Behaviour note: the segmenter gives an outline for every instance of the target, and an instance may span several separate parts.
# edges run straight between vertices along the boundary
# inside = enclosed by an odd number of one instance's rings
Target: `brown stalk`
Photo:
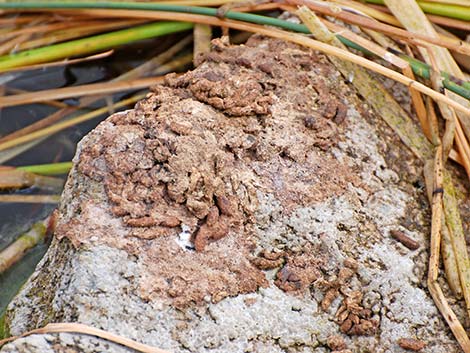
[[[54,31],[62,29],[71,28],[79,28],[83,26],[92,25],[99,25],[103,23],[97,21],[91,22],[93,21],[87,21],[79,22],[69,21],[67,22],[60,22],[56,23],[35,25],[26,27],[27,28],[16,29],[3,34],[2,35],[2,39],[4,39],[15,36],[25,34],[35,34]]]
[[[443,190],[443,174],[442,151],[442,146],[437,146],[435,153],[434,164],[434,168],[432,188],[432,212],[431,235],[430,254],[428,274],[428,280],[435,281],[437,280],[439,272],[439,259],[441,239],[442,215],[443,215],[442,200],[443,193],[439,190]]]
[[[22,43],[18,46],[18,50],[24,50],[52,44],[63,41],[86,36],[106,31],[134,25],[145,22],[141,20],[122,20],[113,22],[99,24],[85,25],[79,28],[74,28],[53,32],[35,39]]]
[[[337,11],[332,10],[328,5],[317,2],[313,0],[287,0],[288,3],[299,5],[305,5],[313,10],[323,14],[337,18],[349,23],[355,24],[367,28],[375,30],[379,32],[416,42],[417,41],[422,41],[442,46],[456,51],[468,55],[470,54],[470,44],[452,38],[442,37],[435,38],[427,35],[411,33],[411,32],[396,27],[381,23],[373,19],[346,12],[340,9]]]
[[[454,143],[455,129],[455,122],[457,118],[455,111],[451,108],[444,104],[438,103],[439,108],[442,116],[445,120],[445,129],[442,138],[442,143],[443,157],[445,163]],[[436,61],[436,55],[440,53],[431,50],[434,49],[426,46],[426,51],[428,60],[426,61],[430,62],[433,69],[430,74],[430,78],[432,85],[433,89],[440,91],[444,91],[442,84],[441,77],[438,73],[439,66]],[[441,56],[438,56],[438,59],[441,59]],[[440,48],[433,48],[435,49],[440,50]],[[442,61],[441,60],[438,62],[442,63]],[[447,94],[447,90],[445,93]]]
[[[15,37],[7,41],[0,45],[0,55],[3,55],[17,48],[31,37],[31,34],[23,34]]]
[[[90,84],[56,89],[45,90],[37,92],[33,92],[4,97],[0,97],[0,107],[6,107],[41,102],[48,100],[69,98],[73,97],[86,96],[98,94],[106,94],[132,90],[146,88],[163,81],[163,77],[150,77],[148,78],[138,79],[121,82],[110,82]]]
[[[68,114],[74,112],[79,108],[73,107],[67,107],[69,108],[62,109],[54,113],[47,117],[27,126],[27,127],[17,130],[1,138],[0,139],[0,144],[9,141],[13,140],[22,136],[26,135],[50,125],[59,120]]]
[[[462,298],[462,288],[461,288],[457,262],[453,249],[449,231],[445,222],[444,216],[442,213],[441,226],[441,240],[440,244],[441,248],[441,254],[443,261],[446,278],[450,288],[457,298]],[[432,204],[434,185],[433,179],[434,171],[434,164],[433,160],[427,160],[424,165],[423,171],[425,179],[427,195],[431,206]]]
[[[1,26],[10,24],[14,24],[16,25],[25,23],[29,23],[33,21],[39,21],[48,20],[52,18],[49,16],[28,15],[22,15],[20,16],[16,16],[9,18],[0,18],[0,24]]]
[[[65,108],[70,106],[68,104],[59,101],[53,100],[48,100],[43,102],[43,103],[54,107],[61,108]],[[9,94],[18,94],[31,93],[31,92],[26,90],[10,87],[6,87],[6,92]]]
[[[62,179],[54,177],[37,175],[23,170],[15,169],[11,169],[9,170],[0,170],[0,189],[17,189],[35,186],[42,189],[46,189],[56,191],[61,191],[64,183]]]
[[[433,102],[430,98],[431,97],[425,97],[426,101],[426,108],[428,121],[428,125],[430,129],[431,140],[434,145],[436,145],[440,144],[440,142],[438,120]]]
[[[202,24],[195,24],[193,31],[194,35],[193,56],[194,64],[198,65],[204,55],[210,52],[211,47],[212,29],[210,25]]]
[[[429,141],[433,141],[433,134],[431,133],[431,129],[427,115],[427,111],[424,102],[423,98],[420,92],[411,87],[409,88],[410,94],[415,111],[421,126],[423,132]],[[414,80],[415,78],[412,68],[408,64],[402,71],[405,76],[410,78]]]
[[[5,195],[0,195],[0,202],[14,203],[52,203],[57,204],[60,200],[60,195],[28,195],[10,194]]]
[[[41,69],[60,66],[69,65],[90,61],[101,59],[105,58],[113,54],[114,50],[108,50],[108,51],[92,55],[85,57],[73,59],[67,59],[59,61],[45,63],[41,64],[25,66],[8,70],[9,73],[15,72],[19,72],[31,70]]]

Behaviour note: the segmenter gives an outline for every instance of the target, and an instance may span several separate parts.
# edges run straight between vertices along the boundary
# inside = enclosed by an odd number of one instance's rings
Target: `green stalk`
[[[119,9],[151,11],[161,11],[185,13],[189,13],[210,16],[217,16],[217,9],[205,7],[187,6],[143,2],[132,2],[98,1],[95,2],[85,1],[15,1],[5,0],[5,2],[0,2],[0,9],[38,9],[42,8],[81,9],[91,9],[95,8],[106,9]],[[264,25],[273,26],[300,33],[311,34],[306,25],[293,23],[279,19],[254,14],[229,11],[225,14],[225,18]],[[444,87],[470,100],[470,83],[460,81],[453,78],[447,73],[441,72],[444,79],[443,83]],[[409,57],[402,53],[399,53],[400,57],[409,62],[414,73],[420,77],[429,78],[430,74],[430,67],[426,64]],[[371,54],[368,50],[354,43],[337,34],[338,39],[344,44],[367,54]],[[468,12],[469,9],[459,6],[459,11],[463,13]],[[383,0],[367,0],[365,1],[376,3],[383,3]],[[39,48],[45,50],[55,46]],[[119,31],[108,34],[113,35],[123,31]],[[0,57],[0,72],[2,63],[2,57]],[[73,43],[78,41],[74,41],[62,44]],[[25,53],[26,56],[28,52],[23,52],[15,55]]]
[[[451,4],[445,4],[433,2],[417,1],[418,4],[425,13],[433,14],[461,20],[466,21],[470,21],[470,6],[463,6]],[[383,5],[385,1],[381,0],[365,0],[366,2],[371,3]]]
[[[36,165],[22,166],[16,168],[18,169],[32,173],[36,174],[45,175],[53,175],[64,174],[68,173],[72,166],[72,162],[59,162],[61,163],[56,163]]]
[[[419,6],[421,7],[423,11],[427,13],[432,14],[458,19],[466,21],[470,21],[470,1],[468,7],[456,5],[437,3],[428,2],[422,1],[418,1]]]
[[[192,28],[194,24],[182,22],[157,22],[153,23],[90,37],[30,50],[3,56],[0,57],[0,71],[4,71],[8,69],[62,59],[68,57],[92,53],[112,48],[116,46],[139,40],[151,38],[168,34],[187,30]],[[0,6],[5,4],[0,2]]]

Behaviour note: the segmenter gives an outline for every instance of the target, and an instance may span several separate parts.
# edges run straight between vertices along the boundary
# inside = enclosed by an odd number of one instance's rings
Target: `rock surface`
[[[180,77],[169,76],[164,85],[158,86],[135,109],[110,116],[80,143],[61,203],[59,224],[53,244],[30,280],[9,307],[6,319],[7,330],[13,335],[53,322],[80,322],[174,352],[360,352],[404,352],[403,342],[425,342],[425,352],[458,352],[459,348],[438,312],[425,286],[429,225],[428,205],[420,183],[420,164],[360,99],[324,56],[290,44],[254,36],[245,46],[228,46],[219,40],[199,68]],[[125,348],[94,337],[69,334],[27,336],[4,346],[1,352],[125,352]],[[389,235],[398,230],[419,243],[419,249],[411,250]]]

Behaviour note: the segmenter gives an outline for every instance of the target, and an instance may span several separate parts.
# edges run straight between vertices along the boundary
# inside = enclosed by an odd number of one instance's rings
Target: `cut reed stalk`
[[[48,217],[42,221],[37,222],[32,226],[30,230],[23,234],[19,237],[10,245],[6,248],[0,252],[0,274],[4,272],[17,262],[23,257],[27,250],[32,248],[38,244],[44,241],[47,232],[49,221],[49,217]]]
[[[21,337],[24,337],[33,334],[45,334],[66,332],[69,333],[75,333],[89,335],[99,337],[104,339],[121,345],[142,353],[171,353],[168,351],[151,346],[146,345],[130,339],[99,329],[94,328],[80,323],[51,323],[43,327],[26,332],[20,336],[11,337],[1,340],[0,341],[0,347],[5,344]]]
[[[8,170],[0,170],[0,189],[19,189],[29,187],[35,187],[52,191],[59,192],[62,190],[63,184],[63,180],[59,178],[54,177],[37,175],[29,171],[17,169],[12,169]]]
[[[27,135],[22,136],[11,140],[6,142],[0,143],[0,151],[8,149],[24,143],[32,141],[52,134],[88,120],[90,120],[99,116],[109,111],[107,106],[102,108],[98,109],[91,112],[71,119],[33,132]],[[130,98],[123,100],[112,105],[112,108],[115,109],[134,103],[143,98],[146,94],[139,94]]]
[[[60,195],[32,195],[10,194],[5,195],[1,194],[0,197],[0,202],[7,203],[24,203],[43,204],[50,203],[55,204],[59,203],[60,199]]]
[[[163,77],[149,77],[147,78],[137,79],[119,82],[111,82],[99,83],[76,86],[32,92],[8,96],[0,97],[0,107],[9,107],[23,104],[27,104],[59,99],[94,95],[99,94],[107,94],[146,88],[163,81]]]
[[[67,59],[58,61],[27,66],[21,66],[23,67],[13,69],[8,71],[9,73],[26,71],[60,66],[69,65],[90,61],[101,59],[105,58],[113,54],[114,50],[110,50],[105,52],[92,55],[85,57],[74,59]]]

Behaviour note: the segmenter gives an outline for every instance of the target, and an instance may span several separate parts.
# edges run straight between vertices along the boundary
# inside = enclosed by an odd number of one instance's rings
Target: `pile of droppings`
[[[110,205],[108,221],[120,219],[122,232],[120,236],[106,233],[106,229],[94,222],[88,222],[93,229],[77,231],[73,225],[86,224],[80,217],[96,218],[96,205],[89,201],[83,201],[78,217],[62,222],[59,233],[68,237],[75,245],[93,242],[123,248],[140,258],[142,263],[141,295],[146,298],[165,297],[178,307],[209,300],[216,302],[228,296],[251,292],[268,285],[264,270],[279,268],[274,284],[287,291],[303,291],[321,277],[321,266],[326,262],[318,248],[280,255],[260,252],[255,233],[256,213],[259,207],[258,193],[273,195],[287,216],[297,206],[308,206],[344,192],[350,183],[359,183],[357,176],[345,165],[337,161],[328,150],[338,142],[338,132],[345,125],[346,107],[327,85],[325,78],[332,75],[331,66],[322,63],[323,57],[280,41],[261,42],[258,37],[244,46],[229,46],[219,39],[213,42],[214,49],[197,69],[179,77],[169,74],[164,85],[154,87],[152,92],[131,111],[111,116],[94,131],[82,145],[77,171],[103,186]]]

